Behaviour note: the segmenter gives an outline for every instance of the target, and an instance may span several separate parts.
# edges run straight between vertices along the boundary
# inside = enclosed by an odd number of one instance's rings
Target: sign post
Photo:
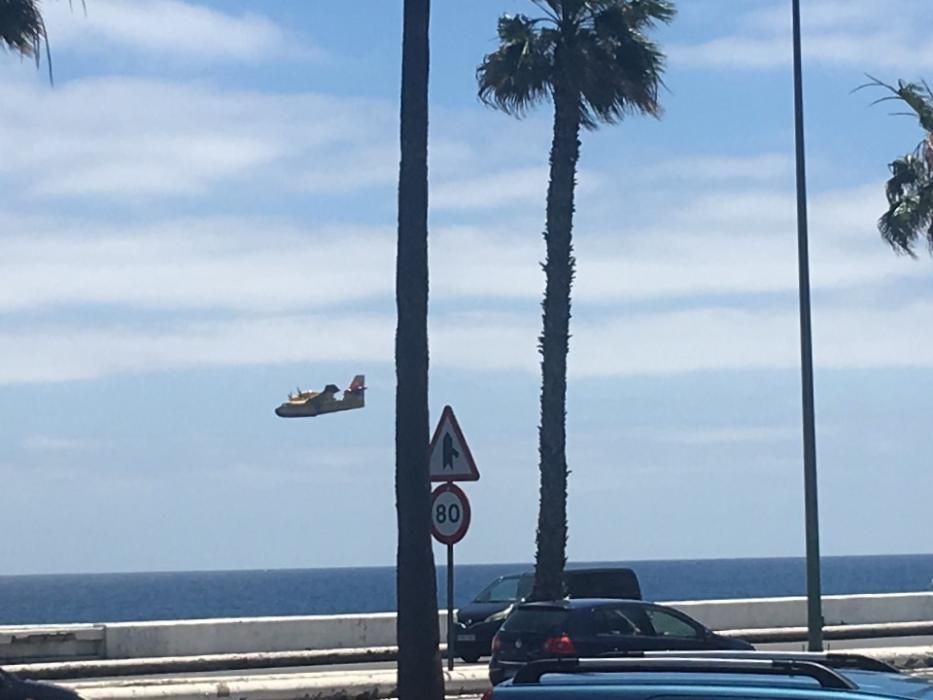
[[[470,525],[471,513],[469,501],[464,491],[452,482],[457,481],[475,481],[479,479],[479,473],[468,445],[450,406],[445,406],[429,446],[430,477],[432,482],[444,482],[432,492],[432,533],[435,539],[447,547],[447,644],[448,670],[453,670],[455,651],[454,595],[454,544],[463,539]]]
[[[432,533],[435,539],[447,546],[447,639],[448,669],[453,670],[455,645],[453,605],[454,593],[454,544],[462,540],[468,530],[471,518],[470,505],[465,493],[451,481],[437,487],[432,494]]]
[[[454,594],[454,578],[453,574],[454,566],[454,548],[453,544],[447,544],[447,657],[448,671],[454,671],[455,645],[455,633],[454,610],[453,600]]]

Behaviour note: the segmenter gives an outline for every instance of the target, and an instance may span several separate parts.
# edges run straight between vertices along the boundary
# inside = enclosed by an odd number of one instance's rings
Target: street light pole
[[[798,257],[803,428],[807,579],[808,643],[810,651],[821,651],[823,647],[818,505],[814,397],[808,240],[807,201],[803,105],[800,0],[791,0],[793,18],[794,83],[795,107],[796,165],[798,235]]]

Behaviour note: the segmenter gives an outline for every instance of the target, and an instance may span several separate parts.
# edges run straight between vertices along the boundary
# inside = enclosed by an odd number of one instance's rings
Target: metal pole
[[[447,629],[447,643],[448,671],[454,670],[454,663],[455,645],[453,605],[454,589],[454,556],[453,558],[454,546],[448,543],[447,548],[447,618],[448,622]]]
[[[822,625],[819,532],[814,399],[808,245],[807,199],[803,107],[800,0],[792,0],[793,28],[795,114],[798,244],[800,324],[804,458],[808,620],[808,642],[810,651],[822,651]]]

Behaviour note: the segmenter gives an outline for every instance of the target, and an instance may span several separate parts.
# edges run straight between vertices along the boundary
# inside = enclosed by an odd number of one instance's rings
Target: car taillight
[[[547,639],[544,645],[544,652],[549,655],[558,656],[576,656],[576,650],[570,637],[566,634]]]
[[[502,644],[501,639],[497,633],[493,638],[491,648],[493,652],[497,652],[501,650]]]
[[[482,700],[492,700],[493,694],[493,688],[489,688],[491,689],[486,690],[482,696]]]

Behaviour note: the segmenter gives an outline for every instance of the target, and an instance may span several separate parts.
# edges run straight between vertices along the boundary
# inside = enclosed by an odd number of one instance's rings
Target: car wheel
[[[467,655],[462,655],[461,658],[464,662],[469,663],[475,663],[479,661],[480,657],[479,655],[469,654]]]

